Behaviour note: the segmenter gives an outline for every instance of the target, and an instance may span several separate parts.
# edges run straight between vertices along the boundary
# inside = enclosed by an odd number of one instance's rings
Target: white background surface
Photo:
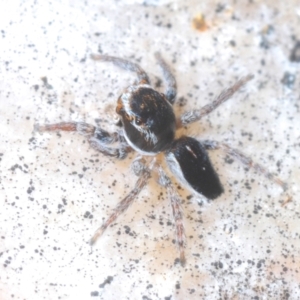
[[[0,220],[0,299],[291,299],[299,299],[300,275],[299,195],[300,101],[300,63],[290,62],[290,54],[300,34],[300,5],[298,1],[135,1],[2,1],[0,9],[0,196],[1,201]],[[211,152],[211,158],[227,191],[220,198],[210,203],[192,196],[181,187],[188,244],[186,249],[187,265],[183,268],[173,263],[178,255],[173,243],[174,234],[171,212],[165,191],[152,180],[133,205],[104,235],[92,250],[88,244],[89,238],[116,205],[132,188],[136,177],[129,171],[132,156],[122,162],[109,159],[89,148],[83,137],[66,133],[41,135],[33,132],[33,124],[62,121],[86,121],[112,131],[115,102],[121,91],[135,79],[134,75],[107,64],[91,61],[88,55],[98,52],[127,58],[139,63],[148,73],[154,85],[158,85],[161,74],[154,57],[155,51],[160,51],[173,70],[178,82],[178,101],[174,108],[177,114],[206,104],[241,76],[251,73],[256,77],[233,98],[213,113],[188,129],[186,133],[200,139],[214,139],[227,142],[261,163],[289,184],[287,193],[260,175],[246,170],[237,162],[232,163],[219,151]],[[203,14],[208,27],[203,31],[193,28],[193,18]],[[295,82],[289,85],[281,83],[286,71]],[[280,206],[288,194],[294,198],[285,207]],[[48,84],[43,84],[42,77],[47,77]]]

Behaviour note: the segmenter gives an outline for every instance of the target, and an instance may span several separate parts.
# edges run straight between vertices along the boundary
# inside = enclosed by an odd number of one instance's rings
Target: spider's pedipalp
[[[220,105],[224,102],[231,98],[233,94],[237,91],[250,80],[253,78],[253,75],[249,75],[242,78],[229,88],[225,90],[211,103],[210,103],[199,109],[193,110],[185,113],[181,115],[177,122],[177,127],[179,128],[192,123],[200,120],[202,117],[207,115],[213,111]]]
[[[115,65],[123,69],[128,71],[135,72],[137,75],[139,84],[150,84],[150,81],[148,76],[146,72],[137,64],[122,58],[112,56],[104,55],[92,54],[91,57],[94,60],[100,61],[111,62]]]
[[[103,233],[118,217],[120,215],[127,210],[137,196],[147,184],[151,174],[151,170],[153,165],[153,160],[149,167],[145,166],[144,167],[139,178],[135,184],[134,188],[131,191],[117,206],[113,211],[113,212],[107,220],[97,229],[92,238],[90,241],[90,245],[94,245],[97,240]]]
[[[165,173],[161,167],[160,166],[158,170],[159,174],[159,184],[166,188],[167,189],[168,199],[169,197],[171,203],[172,213],[175,225],[175,231],[176,243],[178,247],[180,254],[180,262],[182,266],[184,266],[186,262],[185,254],[184,249],[186,245],[186,237],[183,222],[183,214],[181,206],[181,200],[177,192],[172,184],[170,179]]]
[[[132,148],[130,147],[126,144],[120,144],[120,146],[116,147],[109,147],[102,143],[97,139],[93,137],[92,136],[89,140],[91,147],[97,151],[98,151],[107,156],[114,157],[120,159],[122,159],[126,158],[128,153],[132,151]]]
[[[259,173],[263,175],[271,181],[275,183],[280,186],[285,192],[287,189],[287,184],[270,172],[264,167],[261,165],[257,163],[253,162],[253,160],[240,151],[231,147],[225,143],[221,143],[216,141],[208,140],[203,140],[205,141],[201,141],[201,142],[206,149],[209,150],[221,149],[222,150],[233,158],[239,161],[249,168],[252,168]]]
[[[170,68],[166,63],[160,54],[159,52],[155,53],[155,56],[162,70],[166,85],[166,90],[165,94],[168,101],[172,104],[174,104],[176,95],[177,93],[177,87],[176,80],[171,71]]]

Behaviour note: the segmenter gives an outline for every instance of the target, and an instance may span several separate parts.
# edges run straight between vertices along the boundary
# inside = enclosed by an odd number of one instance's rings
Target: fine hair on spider
[[[195,109],[184,113],[176,118],[173,108],[177,91],[176,81],[169,67],[159,53],[155,53],[155,57],[162,71],[166,87],[164,93],[160,93],[151,87],[149,78],[145,71],[137,64],[121,58],[111,56],[94,54],[90,57],[96,61],[109,62],[122,69],[136,73],[137,77],[137,82],[126,88],[117,100],[116,111],[120,121],[118,130],[111,133],[99,127],[82,122],[62,122],[53,124],[35,125],[35,130],[40,132],[51,131],[64,131],[75,132],[86,137],[91,147],[105,155],[120,159],[124,159],[130,151],[136,151],[139,157],[133,161],[132,167],[138,179],[130,193],[114,208],[112,213],[107,219],[96,231],[90,242],[92,246],[108,227],[132,204],[134,200],[147,184],[152,172],[156,172],[159,184],[166,189],[170,202],[175,230],[176,243],[179,251],[179,259],[182,266],[186,264],[185,252],[186,240],[180,196],[159,162],[157,158],[158,154],[162,153],[170,170],[180,182],[186,186],[196,194],[201,195],[211,200],[220,196],[224,190],[219,178],[210,161],[207,150],[221,149],[226,154],[239,161],[248,168],[252,168],[285,190],[287,189],[287,185],[261,165],[252,161],[250,157],[224,143],[210,140],[200,140],[187,136],[176,137],[176,131],[181,128],[197,121],[212,112],[220,105],[226,101],[252,78],[252,75],[243,77],[229,88],[224,90],[215,100],[199,109]]]

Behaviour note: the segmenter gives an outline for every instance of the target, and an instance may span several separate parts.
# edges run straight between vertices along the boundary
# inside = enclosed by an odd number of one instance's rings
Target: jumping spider
[[[207,150],[221,149],[228,155],[240,161],[246,166],[254,169],[272,181],[279,185],[285,190],[287,185],[260,165],[256,163],[239,151],[226,144],[210,140],[199,141],[194,138],[186,136],[176,137],[176,130],[199,120],[213,111],[221,104],[227,100],[253,77],[249,75],[242,78],[229,88],[225,90],[212,102],[199,109],[189,111],[176,118],[173,107],[176,95],[176,81],[168,66],[159,53],[155,53],[156,58],[162,70],[166,86],[165,94],[158,92],[152,88],[147,74],[140,66],[127,60],[116,57],[101,55],[92,55],[92,59],[106,62],[110,62],[119,67],[137,74],[138,80],[135,84],[127,87],[117,100],[116,112],[119,117],[119,123],[120,129],[112,134],[98,127],[82,122],[64,122],[53,124],[35,125],[35,129],[40,132],[49,131],[69,131],[78,133],[88,138],[90,145],[96,150],[106,155],[120,159],[124,159],[130,151],[135,151],[140,155],[133,163],[134,173],[139,177],[132,190],[116,207],[109,218],[96,231],[90,242],[92,246],[110,224],[132,204],[134,200],[146,185],[153,170],[157,176],[159,184],[166,188],[171,205],[175,228],[176,240],[180,255],[180,261],[183,266],[186,262],[184,251],[186,240],[183,223],[183,215],[181,207],[181,199],[161,165],[161,158],[163,154],[170,170],[178,179],[182,183],[195,193],[204,196],[208,199],[214,199],[221,195],[223,191],[222,185],[209,159]],[[116,147],[111,147],[111,143],[117,143]]]

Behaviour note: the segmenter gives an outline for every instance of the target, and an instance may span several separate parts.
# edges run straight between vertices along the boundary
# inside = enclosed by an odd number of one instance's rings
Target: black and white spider
[[[123,69],[137,73],[138,82],[126,88],[117,100],[116,112],[119,117],[119,129],[112,134],[98,127],[82,122],[66,122],[42,125],[35,125],[35,129],[40,132],[49,131],[67,131],[76,132],[87,137],[90,144],[94,149],[106,155],[120,159],[124,159],[130,151],[136,151],[139,155],[133,162],[134,173],[139,177],[130,193],[119,203],[110,216],[97,230],[91,240],[91,244],[95,243],[109,225],[113,223],[133,202],[136,197],[146,185],[153,171],[158,174],[158,183],[166,188],[171,205],[175,228],[176,240],[180,255],[180,264],[185,265],[185,257],[184,250],[186,243],[181,205],[181,200],[170,179],[162,168],[161,163],[163,156],[169,168],[178,180],[195,193],[202,195],[209,199],[214,199],[221,195],[223,191],[222,185],[209,159],[207,150],[220,149],[234,158],[239,160],[249,168],[251,167],[286,190],[286,184],[260,165],[256,163],[239,151],[232,148],[226,144],[208,140],[199,141],[191,137],[176,135],[177,129],[197,121],[210,113],[227,100],[239,89],[252,78],[249,74],[224,91],[212,102],[204,107],[187,112],[176,118],[173,107],[176,95],[176,81],[169,68],[160,55],[156,52],[156,58],[162,70],[166,85],[165,94],[160,93],[152,88],[147,74],[140,66],[127,60],[116,57],[101,55],[91,55],[94,60],[109,62]]]

